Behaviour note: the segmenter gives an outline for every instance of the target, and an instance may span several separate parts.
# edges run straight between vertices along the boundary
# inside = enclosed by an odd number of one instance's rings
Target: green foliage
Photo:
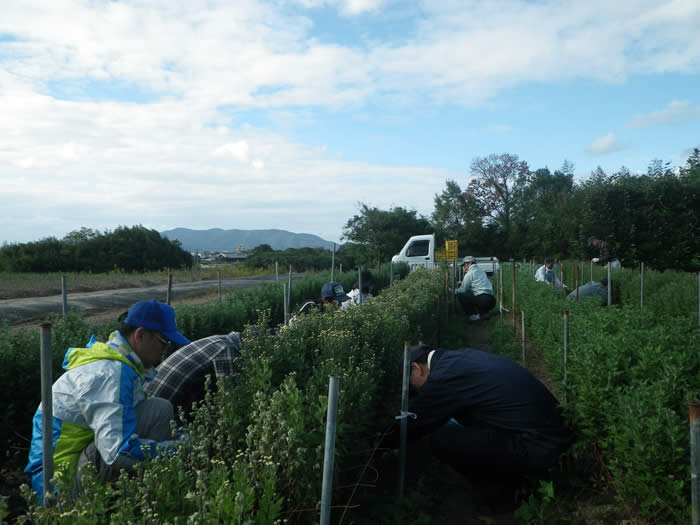
[[[70,233],[62,240],[51,237],[39,241],[21,244],[7,244],[0,247],[0,272],[109,272],[115,269],[128,272],[155,270],[169,267],[176,268],[192,266],[192,256],[180,247],[179,241],[172,241],[162,236],[155,230],[150,230],[140,225],[132,227],[120,226],[112,232],[100,233],[84,228],[80,231]]]
[[[470,167],[472,179],[463,194],[469,206],[476,210],[481,210],[478,215],[484,223],[496,225],[501,238],[507,244],[507,248],[512,254],[513,217],[519,201],[519,195],[525,182],[529,169],[526,161],[520,161],[517,155],[505,153],[498,155],[492,154],[482,158],[478,157],[474,158]]]
[[[682,521],[688,510],[688,400],[697,398],[700,393],[700,333],[697,329],[697,287],[688,286],[698,278],[687,274],[646,272],[644,308],[639,305],[639,273],[631,270],[615,270],[612,283],[620,290],[621,306],[614,308],[601,308],[596,300],[566,301],[560,292],[533,280],[529,275],[518,272],[516,292],[518,309],[526,312],[527,331],[536,346],[542,351],[555,378],[563,380],[563,311],[569,311],[567,372],[569,401],[566,411],[578,430],[580,450],[599,450],[619,497],[653,522],[664,523]],[[505,286],[507,304],[510,300],[510,286]]]
[[[232,297],[220,306],[176,308],[176,315],[186,323],[185,335],[205,336],[204,329],[218,329],[251,315],[245,322],[256,321],[254,330],[248,331],[237,366],[240,370],[233,381],[219,380],[216,391],[208,393],[203,402],[195,405],[185,424],[191,445],[123,473],[114,483],[105,485],[88,480],[84,493],[72,503],[63,498],[60,506],[50,508],[38,507],[31,503],[31,494],[25,489],[28,505],[27,519],[34,523],[277,523],[281,518],[305,524],[317,520],[316,504],[320,495],[327,395],[329,374],[341,377],[336,436],[336,480],[343,479],[346,456],[363,453],[367,447],[363,435],[389,397],[399,406],[395,365],[406,339],[415,341],[436,329],[435,300],[445,286],[440,272],[418,271],[381,292],[364,305],[345,312],[335,311],[310,314],[274,335],[269,329],[272,322],[268,300],[280,301],[279,282],[241,294],[249,300]],[[84,335],[91,331],[78,316],[70,318],[56,333],[61,345],[71,330]],[[91,327],[100,334],[108,333],[111,326]],[[293,289],[304,289],[303,282],[295,282]],[[312,279],[314,290],[320,281]],[[380,281],[387,273],[380,272]]]
[[[495,255],[503,259],[536,258],[539,262],[546,256],[588,258],[598,256],[587,247],[586,240],[591,234],[610,242],[613,254],[626,266],[633,266],[643,261],[655,268],[694,271],[700,270],[700,214],[700,152],[697,148],[678,171],[662,160],[654,160],[645,175],[633,175],[624,167],[614,174],[606,174],[600,167],[578,184],[574,183],[574,167],[567,161],[552,174],[546,167],[532,171],[517,155],[507,154],[476,157],[470,167],[471,180],[463,192],[454,180],[447,180],[445,190],[435,197],[435,207],[432,215],[433,229],[441,236],[457,240],[471,255]]]
[[[260,246],[256,247],[246,260],[244,265],[254,268],[274,268],[276,261],[282,274],[291,266],[295,272],[314,270],[320,271],[330,269],[332,261],[332,254],[328,249],[322,248],[290,248],[283,250],[276,251],[271,249],[268,245],[263,245],[262,250]]]
[[[523,523],[530,524],[549,524],[554,523],[552,516],[549,515],[549,510],[554,500],[554,487],[552,481],[541,481],[537,490],[534,494],[530,494],[528,500],[522,503],[514,513],[514,517]]]
[[[354,216],[347,221],[343,229],[343,238],[367,247],[374,261],[386,261],[399,252],[410,236],[420,234],[431,233],[431,226],[427,219],[418,215],[415,210],[410,210],[400,207],[395,207],[387,211],[378,209],[360,202],[360,214]]]

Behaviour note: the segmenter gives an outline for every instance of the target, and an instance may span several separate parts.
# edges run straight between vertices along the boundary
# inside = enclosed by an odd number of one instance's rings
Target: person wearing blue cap
[[[120,328],[111,333],[107,342],[98,342],[94,334],[85,348],[69,348],[62,363],[65,371],[52,386],[54,466],[57,478],[74,489],[66,496],[71,497],[80,492],[83,470],[86,465],[92,465],[96,468],[99,479],[104,482],[114,479],[122,468],[129,468],[138,462],[159,455],[165,448],[173,446],[170,423],[174,418],[173,406],[169,401],[155,397],[149,399],[143,388],[145,379],[171,344],[182,345],[191,342],[178,331],[173,308],[156,300],[138,302],[119,318]],[[41,503],[44,498],[42,448],[42,404],[34,415],[32,439],[26,473],[31,477],[32,487]]]
[[[321,290],[321,299],[322,303],[331,305],[336,309],[340,308],[341,304],[350,299],[350,298],[345,292],[342,285],[336,281],[324,284]]]
[[[342,284],[335,282],[330,282],[323,285],[321,289],[321,296],[319,300],[309,300],[304,303],[294,315],[290,318],[289,322],[290,326],[296,323],[300,316],[304,315],[314,310],[323,311],[326,309],[333,310],[341,309],[342,304],[351,299],[345,292]]]

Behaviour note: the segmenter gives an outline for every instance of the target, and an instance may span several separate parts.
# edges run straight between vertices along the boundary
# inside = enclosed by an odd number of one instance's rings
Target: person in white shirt
[[[350,299],[341,303],[340,309],[344,311],[361,304],[368,299],[373,297],[372,293],[376,285],[375,281],[370,271],[366,270],[361,270],[361,276],[362,294],[360,294],[360,283],[358,278],[352,283],[352,288],[347,294]]]
[[[476,265],[474,257],[470,256],[466,256],[462,262],[465,272],[464,278],[455,292],[464,311],[467,315],[470,321],[477,321],[486,313],[492,309],[496,304],[492,285],[484,271]]]
[[[562,289],[562,284],[560,280],[557,276],[555,271],[553,267],[554,263],[554,259],[548,256],[545,260],[545,264],[539,268],[536,272],[534,277],[536,281],[540,282],[544,282],[552,286],[556,289]],[[566,285],[563,286],[566,288]]]

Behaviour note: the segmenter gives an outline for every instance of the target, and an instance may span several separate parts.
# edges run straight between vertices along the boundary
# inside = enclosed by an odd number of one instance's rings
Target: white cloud
[[[350,109],[375,118],[375,107],[428,107],[435,102],[474,106],[513,86],[583,78],[618,83],[631,74],[657,72],[697,73],[700,63],[700,3],[694,0],[660,2],[656,0],[526,1],[425,1],[421,4],[389,0],[299,0],[295,3],[257,0],[190,2],[145,1],[95,2],[64,0],[60,3],[37,1],[3,3],[0,34],[14,37],[0,41],[0,184],[4,205],[0,215],[0,240],[64,234],[83,225],[99,228],[138,223],[164,227],[278,227],[282,225],[335,237],[359,200],[381,207],[403,205],[429,214],[433,196],[448,178],[457,180],[461,174],[422,167],[347,162],[335,143],[329,153],[321,143],[300,144],[293,126],[301,120],[313,121],[315,108]],[[372,21],[378,27],[362,40],[322,40],[314,35],[314,8],[334,8],[349,25]],[[684,107],[691,115],[699,109],[688,102],[676,102],[657,114],[636,116],[634,122],[676,122]],[[381,31],[381,15],[390,9],[422,11],[399,31]],[[586,151],[597,155],[622,148],[613,133],[595,140]],[[317,203],[319,193],[343,196],[330,204]],[[270,121],[272,129],[289,130],[289,138],[262,129]],[[494,124],[487,129],[495,134],[509,131],[508,125]]]
[[[700,3],[693,1],[668,1],[660,5],[656,0],[609,2],[605,0],[574,2],[503,0],[496,2],[426,2],[414,33],[397,40],[373,39],[371,47],[322,43],[311,37],[311,11],[302,10],[296,15],[254,0],[226,3],[157,3],[113,2],[105,5],[66,0],[64,5],[33,10],[13,3],[4,7],[0,33],[17,35],[18,41],[2,43],[9,50],[2,64],[11,74],[28,80],[38,92],[49,93],[63,82],[122,82],[123,92],[135,88],[145,96],[173,97],[213,110],[219,105],[232,104],[242,108],[298,105],[329,106],[363,102],[388,92],[399,103],[421,97],[470,105],[521,82],[558,80],[582,77],[618,82],[635,73],[697,71],[700,64],[700,42],[695,31],[700,24]],[[305,7],[331,6],[343,13],[360,14],[379,11],[389,3],[377,0],[313,1],[301,1]]]
[[[387,0],[291,0],[304,8],[317,8],[325,6],[329,6],[337,8],[340,13],[349,16],[358,15],[364,13],[378,10],[386,4]]]
[[[247,162],[248,158],[249,146],[247,141],[238,141],[240,142],[225,144],[220,146],[215,150],[214,154],[218,156],[230,156],[241,162]]]
[[[619,143],[615,133],[610,132],[606,135],[595,139],[585,150],[586,154],[591,155],[600,155],[620,151],[626,148],[625,146]]]
[[[672,101],[665,109],[633,117],[627,124],[628,126],[638,128],[657,126],[681,126],[696,120],[700,119],[700,106],[695,105],[687,101]]]

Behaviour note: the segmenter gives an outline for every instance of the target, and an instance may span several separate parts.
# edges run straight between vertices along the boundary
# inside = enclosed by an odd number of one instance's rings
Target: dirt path
[[[67,294],[68,310],[80,310],[85,316],[90,318],[104,316],[111,318],[117,316],[135,302],[154,298],[165,302],[167,295],[167,284],[160,285]],[[36,324],[52,313],[62,313],[63,299],[61,295],[53,296],[0,300],[0,320],[5,319],[12,325],[29,325]],[[171,304],[205,302],[218,293],[218,280],[203,280],[193,282],[173,283],[171,294]],[[236,290],[252,288],[273,281],[275,276],[257,276],[253,277],[226,278],[221,280],[222,290]]]
[[[361,516],[352,516],[354,524],[380,523],[376,516],[386,516],[392,502],[406,508],[411,515],[411,523],[430,523],[434,525],[514,525],[518,523],[511,512],[485,515],[477,511],[474,502],[475,487],[462,475],[446,464],[439,462],[431,453],[429,437],[409,445],[407,452],[404,492],[404,501],[400,501],[397,496],[399,466],[397,458],[377,459],[376,468],[377,480],[365,480],[373,487],[365,490],[362,502],[372,508],[360,511]],[[455,349],[468,347],[491,353],[489,321],[469,322],[463,314],[451,312],[447,329],[442,333],[440,348]],[[397,523],[397,517],[387,516],[387,523]]]

